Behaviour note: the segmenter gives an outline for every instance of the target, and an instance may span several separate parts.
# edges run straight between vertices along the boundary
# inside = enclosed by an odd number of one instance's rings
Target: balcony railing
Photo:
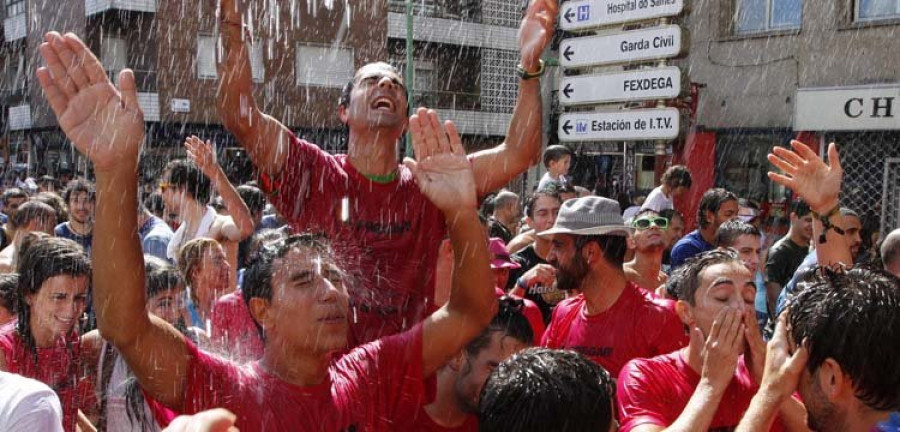
[[[27,31],[27,24],[26,15],[24,13],[6,18],[3,22],[3,28],[5,41],[10,42],[25,38]]]
[[[157,92],[158,87],[157,84],[157,71],[143,70],[134,70],[136,87],[139,92]],[[114,71],[107,71],[107,75],[114,84],[118,85],[118,79],[120,71],[116,70]]]
[[[157,11],[157,0],[85,0],[85,16],[89,16],[111,10],[118,10],[138,12],[148,12],[152,13]]]
[[[482,23],[480,1],[452,0],[412,0],[413,13],[418,16],[423,16],[431,18],[442,18],[477,23]],[[406,13],[406,0],[388,0],[388,8],[389,12],[402,13]]]
[[[422,91],[416,90],[411,105],[414,108],[422,106],[438,109],[447,109],[467,111],[479,111],[481,107],[480,93],[449,92],[445,91]]]

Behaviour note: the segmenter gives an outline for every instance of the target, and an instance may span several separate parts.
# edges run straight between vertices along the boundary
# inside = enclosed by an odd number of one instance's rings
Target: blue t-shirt
[[[143,250],[144,254],[152,255],[167,261],[170,261],[167,256],[167,250],[169,243],[175,234],[165,221],[155,216],[151,216],[139,230]]]
[[[91,257],[92,232],[84,236],[77,234],[70,229],[69,222],[65,222],[56,226],[54,231],[56,236],[72,240],[81,245],[84,249],[87,255]]]
[[[684,264],[686,260],[707,251],[714,249],[713,245],[705,241],[702,237],[699,230],[695,230],[685,236],[676,243],[671,252],[671,268],[673,271]]]
[[[806,256],[790,280],[785,286],[780,293],[776,303],[776,316],[779,316],[784,309],[788,297],[793,295],[797,284],[804,275],[811,269],[818,265],[818,261],[816,252],[814,249]]]

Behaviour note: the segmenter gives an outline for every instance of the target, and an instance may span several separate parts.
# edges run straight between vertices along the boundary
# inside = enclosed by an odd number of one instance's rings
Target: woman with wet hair
[[[74,431],[79,410],[92,413],[95,403],[91,390],[90,374],[87,367],[91,362],[86,360],[99,344],[99,338],[79,338],[78,325],[86,309],[91,273],[91,264],[82,247],[68,239],[48,237],[37,239],[24,250],[18,263],[19,278],[17,288],[17,319],[0,328],[0,369],[38,380],[52,388],[59,396],[63,409],[63,426],[66,431]]]
[[[178,269],[186,283],[192,306],[192,325],[203,329],[207,338],[211,333],[212,308],[217,299],[231,291],[231,266],[226,255],[225,250],[218,241],[208,238],[200,237],[187,242],[178,252],[177,261]]]

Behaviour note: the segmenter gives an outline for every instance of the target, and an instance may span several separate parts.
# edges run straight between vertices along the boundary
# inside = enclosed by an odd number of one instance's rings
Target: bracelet
[[[527,80],[540,77],[544,74],[545,70],[545,64],[543,60],[539,58],[539,67],[538,71],[534,72],[530,72],[525,70],[521,63],[517,65],[516,69],[518,74],[522,80]]]
[[[832,224],[830,218],[840,213],[840,203],[824,215],[811,211],[813,218],[820,220],[823,226],[823,230],[819,237],[819,243],[824,245],[827,241],[826,235],[829,230],[833,230],[840,235],[845,235],[845,231],[841,228]]]
[[[522,277],[521,277],[517,279],[516,285],[521,288],[527,292],[528,288],[527,284]]]

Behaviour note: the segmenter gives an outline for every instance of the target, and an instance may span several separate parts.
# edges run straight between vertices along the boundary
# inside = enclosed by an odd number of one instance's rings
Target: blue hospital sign
[[[588,5],[579,5],[577,11],[577,21],[581,22],[582,21],[586,21],[590,19],[590,6]]]

